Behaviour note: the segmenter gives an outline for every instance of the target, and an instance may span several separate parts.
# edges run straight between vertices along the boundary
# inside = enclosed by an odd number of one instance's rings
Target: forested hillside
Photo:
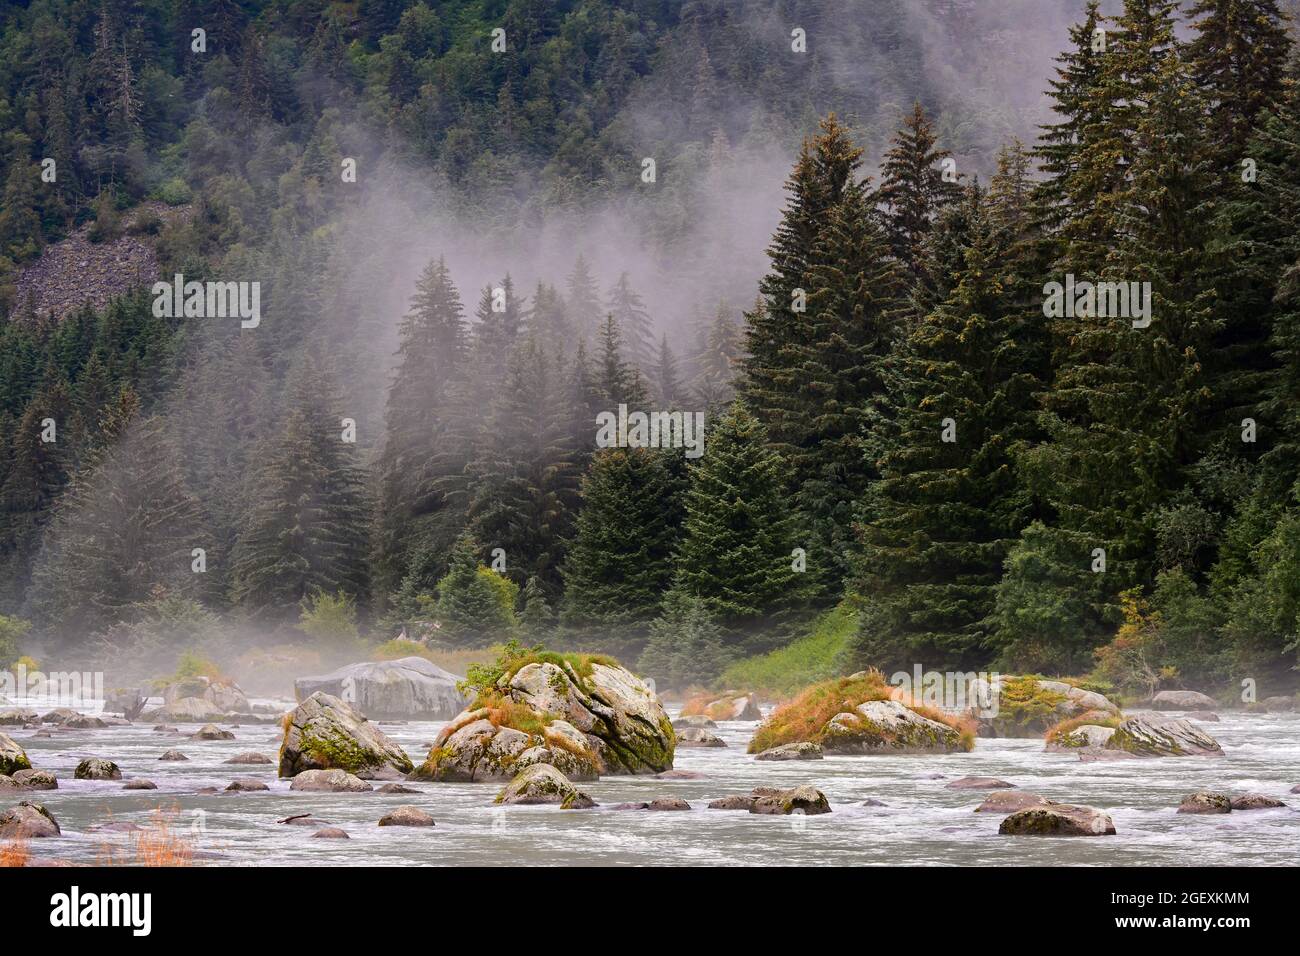
[[[478,648],[511,638],[617,652],[668,687],[712,683],[737,660],[790,645],[834,607],[857,617],[834,665],[1084,674],[1133,690],[1200,682],[1293,685],[1300,617],[1300,332],[1294,300],[1300,105],[1287,22],[1275,0],[1115,0],[684,3],[665,0],[330,2],[46,1],[0,13],[0,437],[0,664],[28,652],[83,668],[130,659],[166,666],[184,650],[219,658],[286,645],[341,656],[404,632],[438,648]],[[44,251],[88,224],[92,243],[142,235],[156,248],[161,280],[258,282],[261,319],[160,317],[148,288],[60,315],[17,293]],[[672,448],[597,447],[597,417],[620,409],[705,413],[703,455]],[[1051,292],[1113,282],[1119,314]],[[159,201],[187,214],[143,216]]]

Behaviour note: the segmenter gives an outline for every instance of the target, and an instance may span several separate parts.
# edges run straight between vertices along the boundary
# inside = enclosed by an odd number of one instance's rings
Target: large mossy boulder
[[[370,773],[387,769],[406,775],[414,769],[409,757],[360,712],[339,698],[319,692],[312,694],[284,718],[284,735],[279,754],[279,776],[292,777],[306,770],[340,769],[353,774]]]
[[[1145,713],[1131,716],[1120,724],[1102,747],[1102,751],[1124,753],[1144,757],[1193,756],[1223,756],[1223,750],[1216,740],[1185,719],[1176,719]]]
[[[1056,725],[1091,712],[1115,716],[1120,714],[1119,707],[1102,694],[1063,681],[1034,677],[1003,677],[999,678],[995,698],[998,712],[987,719],[987,724],[995,737],[1026,738],[1040,737]]]
[[[648,685],[609,658],[535,653],[508,660],[495,681],[477,695],[474,706],[461,713],[439,733],[426,761],[415,774],[417,779],[474,781],[512,779],[522,768],[536,764],[549,764],[573,780],[595,779],[599,774],[651,774],[671,769],[676,740],[666,712]]]
[[[748,749],[750,753],[758,754],[792,743],[818,744],[825,754],[899,754],[968,751],[973,747],[974,733],[954,719],[935,711],[922,712],[898,700],[890,699],[891,689],[878,672],[871,671],[810,686],[788,703],[778,708],[757,729]]]
[[[901,754],[964,751],[971,749],[969,743],[955,727],[919,714],[897,700],[868,701],[858,705],[853,711],[837,714],[823,727],[819,741],[826,754]]]
[[[410,775],[415,779],[448,782],[470,782],[510,780],[526,767],[542,764],[552,766],[572,780],[597,780],[603,768],[600,757],[587,738],[568,722],[522,709],[507,707],[483,707],[464,712],[440,731],[426,761]]]
[[[1004,835],[1047,836],[1091,836],[1112,835],[1116,832],[1112,817],[1096,808],[1050,803],[1031,807],[1011,814],[1001,822],[998,833]]]
[[[413,656],[389,661],[353,663],[321,676],[299,678],[293,683],[297,700],[303,700],[318,691],[346,700],[373,719],[450,720],[470,703],[457,687],[461,678],[422,658]]]
[[[19,771],[31,769],[31,763],[23,748],[15,741],[4,733],[0,733],[0,774],[12,776]]]
[[[546,764],[532,764],[517,774],[496,798],[496,803],[511,805],[556,804],[563,809],[588,809],[597,805],[593,800],[575,787],[567,777],[553,766]]]

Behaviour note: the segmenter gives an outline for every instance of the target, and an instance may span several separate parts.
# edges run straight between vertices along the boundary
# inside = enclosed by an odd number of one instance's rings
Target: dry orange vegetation
[[[13,868],[26,866],[30,858],[30,852],[27,840],[22,837],[18,837],[0,846],[0,868]]]

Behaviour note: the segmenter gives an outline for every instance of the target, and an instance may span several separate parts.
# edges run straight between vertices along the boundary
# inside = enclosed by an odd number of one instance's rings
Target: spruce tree
[[[856,589],[866,602],[851,666],[875,665],[888,671],[917,662],[942,670],[976,666],[986,659],[990,615],[1007,552],[1029,516],[1029,500],[1015,471],[1011,449],[1033,435],[1033,397],[1039,385],[1023,346],[1036,320],[1007,295],[1016,285],[1005,276],[1008,249],[997,242],[984,193],[973,187],[967,197],[969,232],[963,267],[947,300],[913,329],[889,373],[889,391],[872,436],[870,455],[881,478],[871,486],[864,508],[862,574]]]
[[[724,645],[722,631],[710,613],[704,600],[674,588],[663,598],[663,613],[649,623],[649,640],[637,663],[638,670],[656,681],[656,688],[683,690],[713,683],[733,658]]]
[[[778,645],[786,636],[790,617],[804,605],[805,584],[796,566],[795,548],[805,544],[795,514],[789,506],[789,466],[768,441],[764,427],[742,402],[736,402],[726,414],[708,422],[705,454],[690,465],[682,538],[676,557],[677,587],[702,599],[726,633],[726,646],[754,653]]]
[[[467,334],[461,302],[443,258],[427,264],[418,281],[410,309],[399,326],[398,362],[388,394],[384,443],[377,465],[379,493],[376,566],[379,586],[387,592],[396,588],[412,556],[421,548],[442,549],[450,545],[463,523],[463,510],[454,509],[442,480],[462,474],[473,450],[447,440],[449,435],[467,424],[452,403],[465,376],[467,357]]]
[[[606,311],[601,308],[599,286],[591,271],[585,258],[581,254],[577,257],[572,271],[567,279],[565,289],[568,312],[577,328],[579,340],[588,343],[593,342],[597,336]]]
[[[231,599],[248,613],[274,620],[296,618],[300,603],[313,594],[342,592],[355,599],[367,594],[368,572],[366,559],[369,510],[354,444],[343,441],[341,419],[332,384],[320,364],[309,355],[296,372],[281,429],[261,446],[258,465],[247,490],[252,500],[232,552]]]
[[[516,624],[513,609],[502,601],[503,591],[494,580],[498,575],[480,563],[478,556],[480,547],[471,534],[465,533],[458,537],[451,552],[448,571],[437,584],[438,597],[435,607],[440,639],[455,646],[476,647],[509,639]]]
[[[651,389],[659,408],[666,410],[678,408],[680,400],[684,397],[684,387],[681,380],[676,356],[670,348],[667,335],[661,337],[657,360],[651,378]]]
[[[582,482],[582,506],[577,518],[576,531],[563,567],[565,597],[560,616],[566,627],[599,636],[601,640],[629,651],[639,648],[673,578],[672,558],[682,519],[682,484],[678,469],[672,468],[666,458],[681,455],[681,451],[634,448],[612,448],[597,451]]]
[[[920,103],[916,102],[891,142],[881,167],[881,184],[875,196],[883,208],[886,232],[895,256],[905,269],[913,287],[924,290],[933,284],[933,275],[923,253],[925,239],[930,232],[935,218],[944,207],[960,198],[959,176],[948,176],[943,164],[952,154],[939,147],[931,120]]]
[[[614,286],[610,289],[606,304],[606,313],[613,318],[621,333],[625,357],[632,366],[638,369],[647,370],[653,367],[655,357],[652,321],[640,297],[631,286],[628,274],[623,272]]]

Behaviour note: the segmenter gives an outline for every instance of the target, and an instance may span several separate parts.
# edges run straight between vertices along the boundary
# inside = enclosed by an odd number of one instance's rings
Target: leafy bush
[[[0,615],[0,668],[6,667],[18,659],[21,640],[31,627],[30,623],[15,617]]]

